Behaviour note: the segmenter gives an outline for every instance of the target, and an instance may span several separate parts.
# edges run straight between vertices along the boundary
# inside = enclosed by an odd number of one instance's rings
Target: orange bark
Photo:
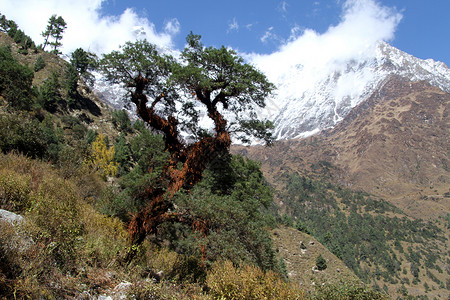
[[[218,151],[229,150],[231,139],[226,129],[226,121],[208,99],[202,98],[201,91],[196,91],[200,101],[207,106],[209,117],[215,122],[215,136],[203,138],[191,145],[182,144],[179,139],[178,122],[176,118],[172,116],[165,118],[156,114],[154,110],[154,105],[165,97],[163,93],[153,101],[152,106],[147,107],[148,98],[143,92],[147,82],[145,78],[138,76],[133,83],[135,91],[132,95],[132,102],[136,104],[138,115],[153,128],[163,133],[165,141],[165,148],[171,155],[163,173],[169,182],[167,190],[155,190],[150,193],[148,205],[134,216],[129,225],[129,233],[133,243],[141,243],[147,235],[156,233],[158,226],[167,221],[183,221],[183,217],[169,211],[173,208],[171,199],[175,193],[181,189],[189,190],[202,179],[203,172]],[[189,220],[194,228],[198,227],[200,221]],[[206,233],[207,229],[200,226],[201,232]],[[182,162],[181,170],[176,167]]]

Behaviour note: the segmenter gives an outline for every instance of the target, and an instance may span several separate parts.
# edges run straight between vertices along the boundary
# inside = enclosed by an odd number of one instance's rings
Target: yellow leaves
[[[207,275],[206,283],[210,289],[210,293],[214,299],[277,299],[298,300],[305,299],[303,291],[297,287],[279,278],[277,274],[271,271],[263,271],[257,267],[248,265],[243,265],[236,268],[231,261],[219,261],[214,264]]]
[[[86,159],[85,163],[99,172],[104,178],[108,176],[115,176],[118,171],[118,163],[114,161],[115,149],[112,145],[109,149],[105,142],[105,137],[101,134],[99,134],[96,139],[92,144],[92,153],[88,159]]]

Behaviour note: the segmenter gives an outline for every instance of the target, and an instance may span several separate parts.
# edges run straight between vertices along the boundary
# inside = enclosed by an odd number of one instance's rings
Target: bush
[[[59,144],[60,138],[53,128],[53,125],[46,122],[41,123],[35,119],[31,119],[28,115],[22,114],[11,114],[4,116],[0,116],[0,149],[5,153],[16,150],[33,158],[44,158],[56,160],[60,145]]]
[[[264,272],[260,269],[254,266],[246,265],[235,268],[231,261],[221,261],[215,263],[207,275],[206,284],[210,290],[209,294],[215,299],[305,299],[304,292],[285,281],[284,281],[275,273],[271,271]]]
[[[30,204],[30,189],[31,177],[26,175],[21,175],[9,170],[0,170],[0,208],[16,212],[21,212],[28,208]]]
[[[317,258],[316,261],[316,265],[319,271],[320,270],[325,270],[327,267],[326,260],[322,257],[321,253]]]
[[[33,71],[26,66],[21,65],[12,55],[10,49],[5,47],[0,47],[0,95],[3,96],[8,103],[13,109],[26,110],[30,109],[33,102],[34,95],[32,89],[31,90],[33,75],[34,77]]]
[[[377,300],[375,299],[385,300],[389,299],[386,295],[380,292],[375,291],[366,286],[360,282],[354,281],[345,281],[341,280],[330,284],[320,285],[316,285],[316,289],[311,298],[319,300],[339,300],[356,299]]]
[[[127,112],[126,111],[122,109],[123,110],[117,110],[113,111],[112,116],[112,122],[116,129],[123,133],[130,133],[134,130],[133,129],[130,119]]]
[[[58,178],[44,178],[39,187],[37,193],[33,198],[31,208],[27,215],[32,222],[30,230],[34,231],[34,240],[42,243],[60,268],[70,270],[76,258],[76,253],[78,245],[77,237],[81,236],[83,231],[83,227],[79,219],[80,212],[75,191],[72,187],[62,180]]]
[[[42,56],[43,55],[39,55],[35,62],[34,67],[34,71],[37,72],[43,69],[46,65],[46,64]]]

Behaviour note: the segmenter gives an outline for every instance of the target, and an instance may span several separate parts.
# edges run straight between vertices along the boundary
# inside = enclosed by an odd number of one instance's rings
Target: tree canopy
[[[129,99],[135,104],[138,115],[154,129],[163,134],[166,149],[170,154],[170,159],[165,168],[164,175],[169,183],[166,190],[156,190],[149,194],[149,204],[147,208],[136,214],[130,224],[130,232],[138,242],[147,234],[155,232],[157,226],[171,216],[167,213],[173,206],[170,198],[181,189],[188,191],[201,180],[203,172],[218,154],[228,153],[232,136],[244,142],[250,142],[252,138],[260,139],[270,144],[272,140],[271,130],[272,124],[268,121],[262,121],[257,118],[255,106],[264,107],[266,99],[274,89],[274,85],[270,83],[262,73],[247,63],[232,50],[225,48],[204,47],[201,42],[201,37],[190,33],[187,38],[187,46],[181,54],[179,62],[170,55],[160,53],[155,45],[143,40],[125,44],[120,51],[114,51],[104,56],[100,63],[100,67],[109,81],[123,85],[127,89]],[[209,127],[203,126],[205,114],[212,123]]]
[[[45,31],[41,34],[45,39],[44,44],[42,47],[44,51],[47,45],[51,45],[53,48],[53,52],[56,54],[60,53],[59,52],[58,48],[62,45],[60,41],[62,39],[62,35],[66,28],[67,28],[67,24],[61,16],[53,15],[49,18],[48,24]],[[50,38],[54,39],[52,40],[54,41],[49,41]]]

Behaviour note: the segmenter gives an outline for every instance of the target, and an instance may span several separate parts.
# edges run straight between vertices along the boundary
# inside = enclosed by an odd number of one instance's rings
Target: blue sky
[[[0,0],[0,12],[16,22],[40,44],[42,39],[39,34],[45,29],[48,18],[54,13],[63,16],[69,25],[63,41],[64,51],[68,53],[78,46],[97,52],[103,52],[115,49],[126,41],[136,38],[131,32],[141,25],[145,31],[145,37],[154,43],[174,49],[183,49],[186,35],[191,31],[202,35],[204,44],[208,46],[230,46],[241,53],[268,54],[276,52],[294,40],[302,38],[305,32],[313,32],[320,36],[343,23],[352,10],[357,10],[361,17],[354,17],[354,23],[348,23],[348,34],[352,36],[351,26],[362,36],[372,36],[386,40],[392,45],[408,53],[423,59],[431,58],[450,64],[450,0],[444,0],[310,0],[231,0],[225,1],[203,0],[130,1],[118,0]]]

